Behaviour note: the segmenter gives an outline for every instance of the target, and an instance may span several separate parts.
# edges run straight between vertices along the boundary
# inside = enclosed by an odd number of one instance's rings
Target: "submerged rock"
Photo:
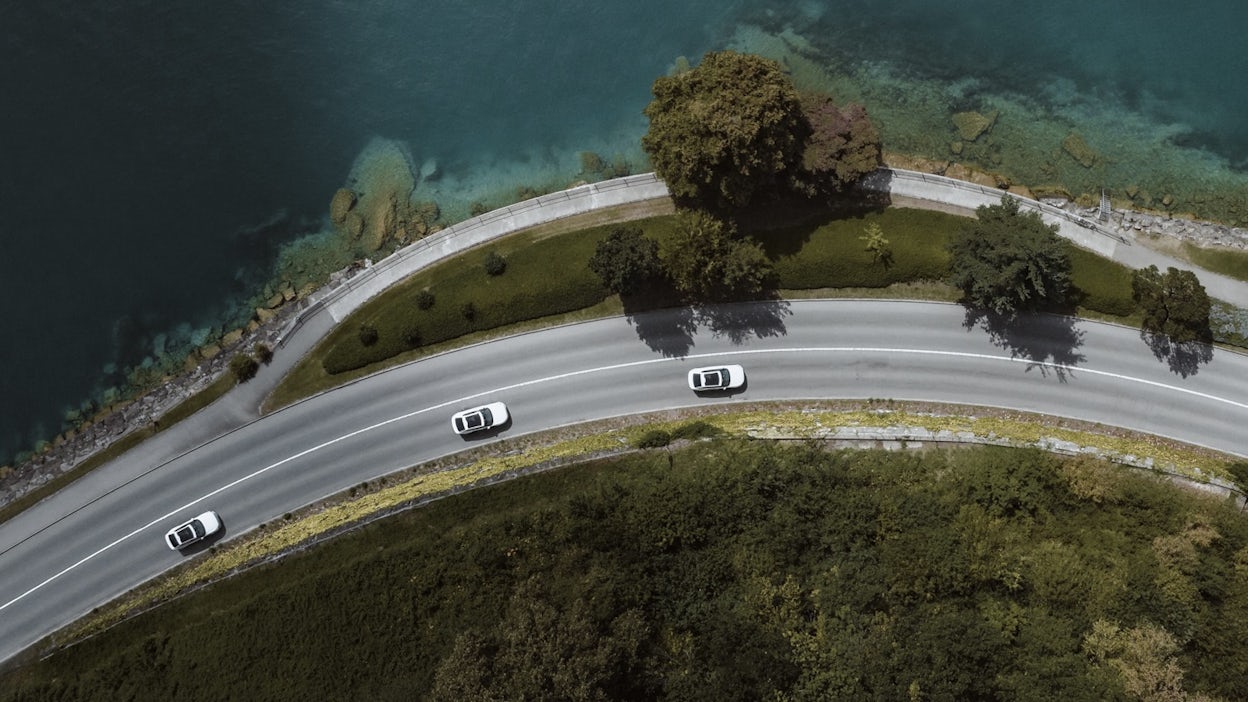
[[[330,211],[330,218],[333,223],[340,226],[344,224],[348,213],[357,204],[357,196],[355,192],[347,188],[342,188],[336,191],[331,202]]]
[[[957,128],[960,138],[967,142],[973,142],[985,133],[990,131],[999,115],[999,111],[995,110],[986,115],[973,111],[954,113],[951,119]]]
[[[1073,158],[1085,168],[1092,168],[1100,158],[1099,154],[1089,146],[1078,132],[1073,131],[1062,141],[1062,150]]]

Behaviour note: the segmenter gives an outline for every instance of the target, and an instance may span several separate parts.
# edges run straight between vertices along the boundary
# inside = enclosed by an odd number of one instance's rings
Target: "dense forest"
[[[823,700],[1159,700],[1248,698],[1248,523],[1233,504],[1182,490],[1153,476],[1087,459],[1068,460],[1035,451],[986,448],[897,452],[830,451],[819,445],[716,439],[559,470],[447,498],[188,596],[41,662],[8,671],[0,680],[0,698],[8,700],[331,699],[521,700],[526,699]]]

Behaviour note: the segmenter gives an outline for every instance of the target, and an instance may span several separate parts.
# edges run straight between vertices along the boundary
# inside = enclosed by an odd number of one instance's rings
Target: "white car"
[[[492,428],[506,423],[509,417],[506,405],[501,402],[496,402],[459,412],[453,415],[451,421],[452,427],[456,434],[463,435]]]
[[[169,548],[176,551],[195,543],[219,531],[223,526],[218,514],[214,511],[208,511],[201,514],[187,522],[172,529],[167,533],[165,539]]]
[[[696,368],[689,371],[688,376],[688,384],[690,389],[696,392],[733,389],[741,387],[745,382],[745,373],[743,367],[739,365],[720,366]]]

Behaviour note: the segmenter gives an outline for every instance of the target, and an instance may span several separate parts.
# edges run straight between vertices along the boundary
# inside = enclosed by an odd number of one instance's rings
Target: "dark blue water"
[[[1040,84],[1064,77],[1084,94],[1104,94],[1118,108],[1188,125],[1183,139],[1235,163],[1248,159],[1248,90],[1237,80],[1247,68],[1238,35],[1248,24],[1248,8],[1236,2],[1205,2],[1193,11],[1152,0],[1092,3],[1058,0],[1039,6],[974,0],[838,1],[792,3],[641,0],[589,3],[567,0],[402,2],[398,0],[253,2],[0,0],[0,307],[6,339],[0,350],[0,462],[60,430],[65,410],[124,382],[125,368],[159,357],[247,319],[239,304],[261,289],[280,245],[319,228],[330,198],[369,139],[379,136],[404,142],[417,159],[435,157],[445,172],[468,178],[502,162],[565,166],[572,178],[578,149],[636,151],[651,81],[679,57],[727,45],[741,21],[804,33],[830,62],[887,61],[918,76],[953,81],[972,75],[990,89],[1036,94],[1038,111],[1044,108]]]

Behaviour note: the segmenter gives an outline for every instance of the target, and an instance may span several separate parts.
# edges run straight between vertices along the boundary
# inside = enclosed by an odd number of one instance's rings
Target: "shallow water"
[[[1226,1],[1202,3],[1198,12],[1153,0],[1095,3],[1055,0],[1043,6],[963,0],[752,2],[451,2],[309,0],[305,2],[0,2],[0,84],[8,109],[0,110],[0,297],[10,341],[0,349],[0,461],[61,429],[66,410],[123,382],[128,366],[182,360],[190,346],[247,319],[250,299],[263,293],[280,248],[321,228],[332,192],[344,184],[360,152],[377,136],[403,146],[416,172],[425,166],[437,175],[420,186],[452,219],[466,215],[472,202],[498,203],[514,196],[517,186],[556,187],[579,178],[579,151],[590,150],[643,167],[637,147],[650,83],[682,56],[734,45],[785,59],[799,83],[865,102],[881,124],[888,148],[950,159],[953,110],[1000,111],[992,132],[964,148],[964,158],[1031,184],[1061,183],[1074,190],[1141,190],[1153,205],[1169,194],[1177,210],[1217,211],[1234,220],[1246,188],[1237,167],[1248,163],[1248,91],[1238,79],[1248,62],[1236,36],[1248,25],[1248,6]],[[1087,169],[1062,152],[1061,143],[1075,129],[1100,158]]]

